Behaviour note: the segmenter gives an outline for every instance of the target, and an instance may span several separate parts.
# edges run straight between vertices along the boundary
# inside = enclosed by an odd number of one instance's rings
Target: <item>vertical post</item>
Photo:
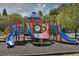
[[[58,25],[56,20],[56,31],[58,34]]]
[[[31,19],[30,24],[32,33],[34,34],[34,19]],[[33,39],[33,36],[31,36],[31,39]]]
[[[48,27],[47,31],[49,35],[49,39],[47,40],[50,40],[50,21],[49,19],[47,23],[49,24],[47,25]]]
[[[17,22],[18,31],[17,40],[19,43],[20,39],[20,19],[18,19]]]
[[[50,18],[49,21],[49,38],[50,42],[52,38],[52,34],[50,32]]]
[[[56,22],[56,40],[57,40],[58,28],[57,19]]]
[[[24,23],[24,28],[25,26],[24,31],[24,39],[25,41],[27,34],[26,36],[27,32],[27,22],[28,24],[27,20],[27,18]]]
[[[24,19],[24,38],[23,38],[25,42],[26,30],[26,21]]]

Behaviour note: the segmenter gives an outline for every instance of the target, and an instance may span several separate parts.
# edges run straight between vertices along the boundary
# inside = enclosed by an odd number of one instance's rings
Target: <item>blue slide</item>
[[[6,38],[6,43],[11,46],[14,46],[15,42],[14,43],[14,38],[18,33],[18,27],[16,25],[16,31],[14,33],[14,24],[11,24],[10,27],[10,32]]]
[[[16,36],[14,32],[10,32],[12,33],[9,33],[6,39],[6,43],[11,46],[13,46],[15,44],[14,41],[14,37]]]
[[[59,32],[60,36],[64,38],[67,42],[77,44],[79,44],[79,41],[76,39],[71,38],[63,32]]]

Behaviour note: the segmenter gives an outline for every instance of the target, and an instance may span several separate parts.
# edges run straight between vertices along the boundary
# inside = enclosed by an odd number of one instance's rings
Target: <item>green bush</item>
[[[1,24],[0,27],[0,32],[4,32],[4,25]]]

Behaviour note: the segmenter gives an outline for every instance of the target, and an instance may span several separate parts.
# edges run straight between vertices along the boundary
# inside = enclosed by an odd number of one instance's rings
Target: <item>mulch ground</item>
[[[55,55],[63,53],[74,53],[72,52],[78,53],[79,51],[79,45],[77,45],[66,44],[55,42],[55,44],[53,44],[50,46],[38,47],[33,45],[29,43],[24,46],[19,46],[17,45],[13,48],[8,49],[6,43],[4,42],[0,42],[0,56],[21,56],[34,55]]]

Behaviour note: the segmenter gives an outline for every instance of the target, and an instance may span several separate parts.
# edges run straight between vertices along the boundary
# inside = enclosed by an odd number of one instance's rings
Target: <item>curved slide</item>
[[[11,46],[15,45],[14,44],[14,37],[16,36],[15,33],[16,32],[12,32],[10,33],[9,33],[6,39],[6,43]]]
[[[63,32],[59,32],[60,36],[64,38],[67,42],[77,44],[79,44],[79,41],[76,39],[71,38]]]

